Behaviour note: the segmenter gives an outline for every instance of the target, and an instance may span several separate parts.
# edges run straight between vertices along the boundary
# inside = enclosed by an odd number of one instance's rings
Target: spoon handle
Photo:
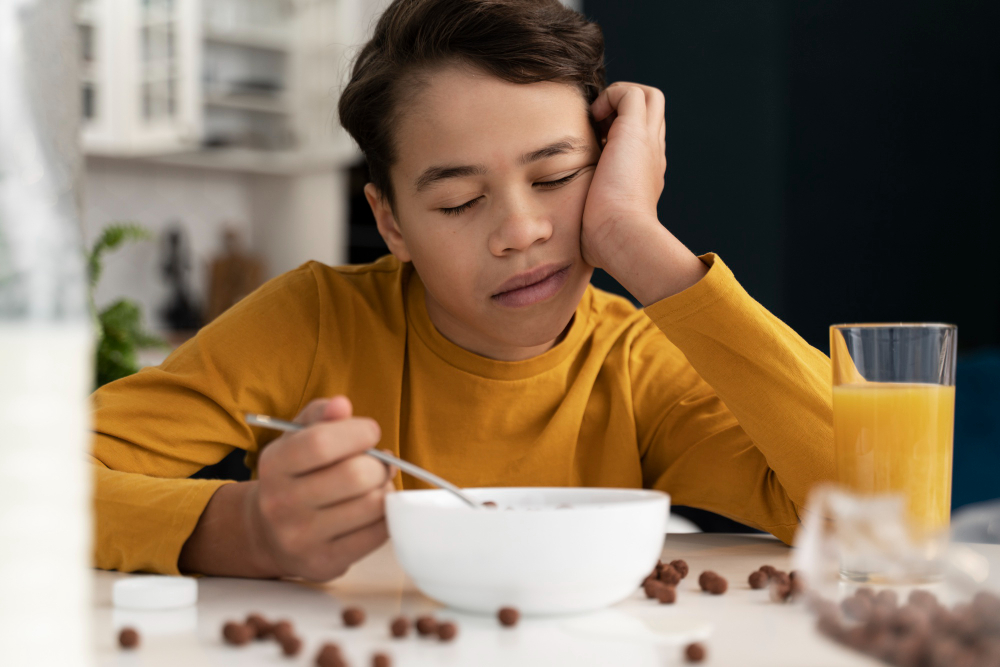
[[[365,453],[387,464],[394,465],[404,472],[435,486],[451,492],[472,507],[477,508],[481,507],[480,503],[463,492],[460,488],[444,479],[420,467],[396,457],[382,450],[372,448],[365,451]],[[245,419],[248,424],[271,429],[290,432],[302,430],[305,426],[293,422],[277,419],[266,415],[254,414],[246,414]]]

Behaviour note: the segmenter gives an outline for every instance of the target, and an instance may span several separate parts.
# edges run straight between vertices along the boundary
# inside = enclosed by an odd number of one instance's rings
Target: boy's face
[[[395,135],[398,159],[391,171],[397,216],[379,199],[372,183],[365,191],[390,250],[402,261],[411,261],[425,286],[428,313],[436,328],[448,339],[466,349],[491,358],[509,360],[527,359],[553,347],[570,321],[594,269],[582,261],[580,246],[582,212],[600,150],[589,120],[587,102],[575,86],[559,83],[512,84],[468,68],[450,67],[430,75],[429,85],[421,90],[404,110]]]

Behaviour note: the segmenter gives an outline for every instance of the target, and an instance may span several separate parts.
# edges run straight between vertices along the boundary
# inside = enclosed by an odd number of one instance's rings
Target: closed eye
[[[576,177],[583,170],[579,170],[563,178],[552,181],[540,182],[533,184],[544,189],[553,189],[567,183]],[[440,208],[439,210],[447,215],[459,215],[473,207],[481,197],[478,197],[456,207],[446,208]]]

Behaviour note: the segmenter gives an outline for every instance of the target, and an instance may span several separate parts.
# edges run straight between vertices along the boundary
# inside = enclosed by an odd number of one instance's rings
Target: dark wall
[[[659,210],[661,221],[695,252],[719,251],[748,291],[815,345],[826,350],[828,325],[845,321],[947,321],[959,324],[961,349],[1000,343],[1000,265],[993,256],[1000,244],[1000,2],[946,0],[753,0],[585,0],[584,13],[601,24],[606,37],[608,80],[631,80],[661,87],[667,97],[667,180]]]
[[[765,306],[780,316],[784,313],[783,265],[775,259],[783,254],[785,235],[784,199],[786,178],[788,110],[787,99],[787,14],[779,3],[752,1],[687,0],[683,2],[585,0],[584,12],[601,25],[605,35],[608,81],[625,80],[656,86],[666,93],[667,159],[666,185],[658,208],[661,221],[696,253],[717,252],[731,266],[745,287]],[[601,287],[619,290],[602,276],[594,281]]]

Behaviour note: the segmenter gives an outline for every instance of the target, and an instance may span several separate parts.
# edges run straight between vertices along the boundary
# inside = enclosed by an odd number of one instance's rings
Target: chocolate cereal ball
[[[670,586],[676,586],[682,579],[681,573],[671,565],[668,564],[661,569],[657,577],[659,581]]]
[[[344,625],[348,627],[357,627],[363,624],[365,620],[365,612],[361,608],[355,607],[350,607],[343,610],[342,617]]]
[[[657,590],[656,597],[660,604],[673,604],[676,600],[676,591],[675,587],[662,584],[660,588]]]
[[[671,561],[670,565],[676,570],[680,573],[682,579],[687,577],[689,571],[689,567],[687,563],[682,559],[676,559],[678,560]]]
[[[435,634],[437,629],[437,622],[433,616],[427,615],[417,617],[416,624],[417,631],[420,635],[425,636]]]
[[[127,649],[133,649],[138,647],[140,642],[140,637],[137,631],[133,628],[129,627],[125,627],[120,632],[118,636],[118,640],[121,647]]]
[[[401,616],[394,619],[391,623],[390,630],[392,637],[397,638],[402,638],[408,635],[410,628],[410,621],[406,618]]]
[[[841,608],[846,616],[860,622],[867,620],[871,613],[872,605],[871,598],[863,595],[855,595],[844,599],[841,603]]]
[[[283,654],[288,657],[294,657],[300,653],[302,646],[302,641],[299,637],[292,635],[286,635],[280,640],[280,644]]]
[[[792,596],[792,588],[790,584],[781,583],[776,581],[777,582],[772,583],[770,589],[770,597],[773,602],[786,602]]]
[[[728,581],[713,571],[704,571],[699,578],[699,584],[703,590],[714,595],[720,595],[726,592],[728,588]]]
[[[315,661],[316,667],[343,667],[343,659],[339,645],[332,643],[325,643],[321,648],[316,657]]]
[[[769,575],[771,580],[777,584],[791,586],[791,578],[789,574],[783,571],[776,570]]]
[[[294,629],[291,622],[283,619],[275,623],[270,626],[270,634],[280,642],[284,637],[295,636]]]
[[[439,640],[445,642],[453,640],[456,636],[458,631],[457,625],[452,622],[443,622],[438,624],[436,630]]]
[[[511,607],[503,607],[497,612],[498,619],[501,625],[505,627],[513,627],[518,623],[520,615],[518,609]]]
[[[748,580],[751,589],[763,589],[767,584],[769,579],[766,573],[760,570],[757,570],[750,574]]]
[[[222,634],[226,643],[238,646],[248,644],[255,636],[255,630],[246,624],[230,621],[224,624]]]
[[[384,653],[375,653],[372,657],[372,667],[391,667],[392,662],[390,656]]]
[[[686,646],[685,651],[685,657],[687,662],[696,663],[702,662],[706,656],[706,651],[704,646],[699,643],[691,643]]]
[[[267,637],[271,632],[271,624],[261,615],[257,613],[250,613],[245,620],[245,624],[251,627],[254,631],[256,639],[262,639]]]

